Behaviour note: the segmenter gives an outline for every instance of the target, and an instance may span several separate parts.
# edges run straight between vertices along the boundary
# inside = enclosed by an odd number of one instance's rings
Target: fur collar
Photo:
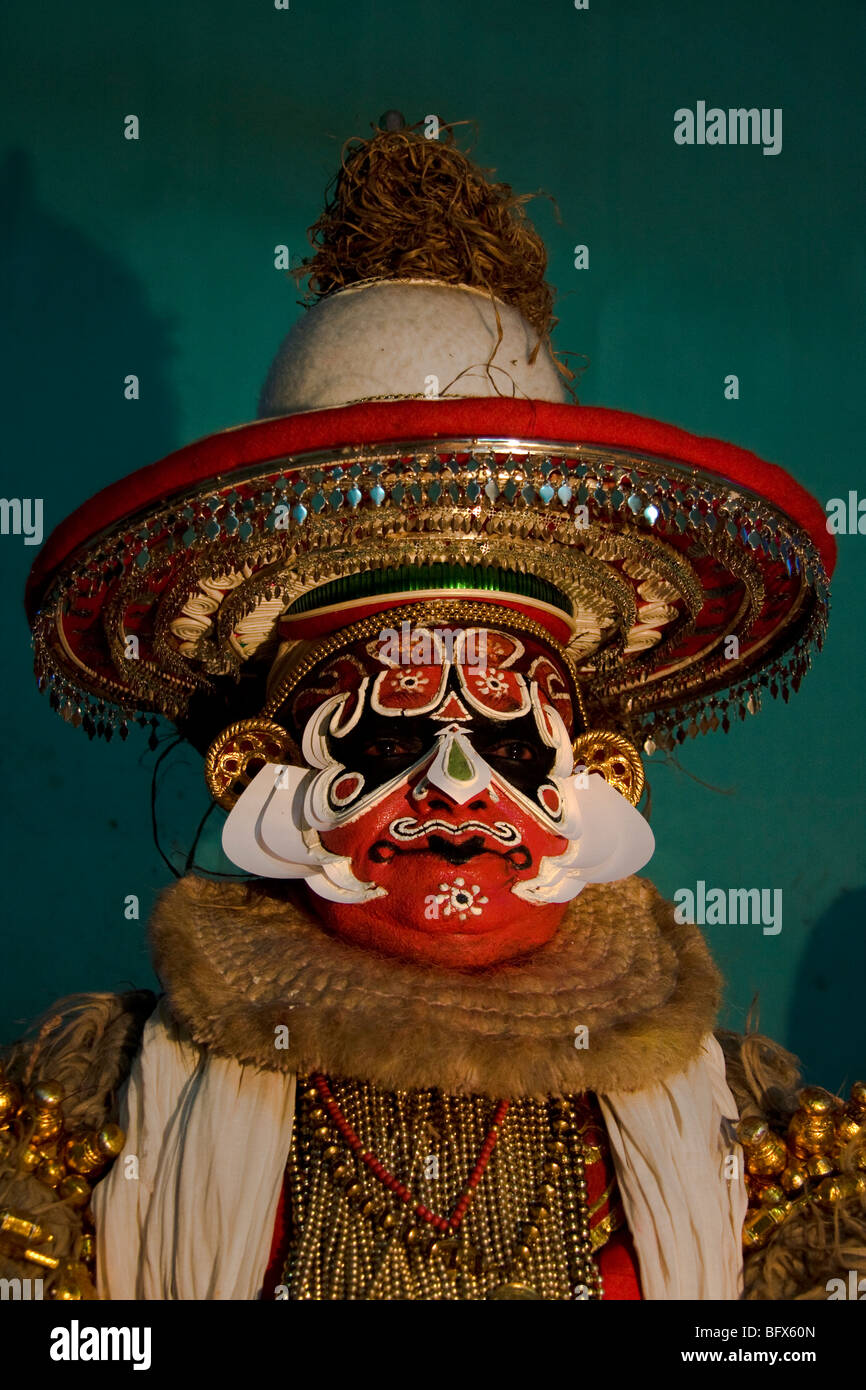
[[[446,1091],[508,1096],[637,1090],[687,1066],[696,1057],[703,1037],[713,1026],[721,982],[698,930],[675,922],[673,911],[649,881],[634,877],[612,885],[589,885],[571,906],[555,939],[529,957],[478,972],[442,971],[407,963],[349,945],[327,934],[301,905],[294,886],[261,881],[229,885],[189,875],[162,892],[149,926],[156,965],[174,1015],[198,1045],[263,1069],[312,1070],[367,1080],[390,1090],[437,1086]],[[575,1029],[588,1028],[588,1047],[575,1047]],[[289,1029],[289,1048],[277,1047],[280,1024]]]

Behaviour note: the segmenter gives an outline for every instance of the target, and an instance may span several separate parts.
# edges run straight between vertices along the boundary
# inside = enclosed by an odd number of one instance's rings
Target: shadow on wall
[[[172,322],[155,314],[140,281],[120,260],[59,218],[38,198],[30,155],[20,150],[7,152],[0,167],[0,259],[5,283],[0,345],[10,406],[20,423],[19,458],[22,468],[38,467],[45,508],[46,534],[69,509],[106,484],[170,451],[176,444],[177,413],[169,380]],[[140,400],[124,399],[124,378],[132,372],[140,378]]]
[[[866,916],[866,887],[844,892],[814,925],[795,978],[788,1018],[788,1035],[792,1040],[792,1047],[801,1056],[806,1080],[846,1097],[852,1082],[866,1076]]]
[[[5,391],[3,493],[44,499],[44,539],[67,514],[103,486],[170,451],[178,443],[172,323],[152,310],[147,287],[110,247],[104,248],[53,210],[39,193],[31,156],[17,149],[0,157],[0,347]],[[149,766],[138,766],[144,741],[132,736],[128,745],[97,746],[63,723],[36,692],[23,607],[25,580],[39,549],[10,534],[0,538],[0,622],[6,641],[0,714],[13,735],[0,747],[0,771],[6,786],[21,785],[22,769],[27,769],[26,786],[4,818],[0,860],[5,918],[16,926],[4,940],[4,971],[0,989],[0,1037],[14,1037],[54,999],[79,990],[115,989],[127,978],[149,984],[150,974],[141,930],[117,932],[118,905],[131,890],[142,892],[142,918],[166,876],[153,866],[148,800]],[[123,379],[131,371],[141,378],[141,399],[124,400]],[[172,791],[165,812],[183,823],[185,806]],[[105,224],[99,207],[81,213],[88,229]],[[62,886],[63,911],[56,910],[45,880]],[[50,874],[46,875],[46,840],[50,845]]]

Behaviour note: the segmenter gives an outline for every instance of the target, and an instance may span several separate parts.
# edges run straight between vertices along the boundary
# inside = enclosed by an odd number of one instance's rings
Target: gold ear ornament
[[[625,736],[606,730],[596,730],[579,735],[575,740],[573,746],[576,767],[583,765],[588,773],[601,774],[606,782],[634,805],[638,804],[645,785],[645,776],[640,756],[635,746]]]
[[[211,743],[205,758],[205,778],[212,797],[224,809],[230,811],[265,763],[302,762],[296,746],[286,729],[273,721],[257,717],[229,724]]]

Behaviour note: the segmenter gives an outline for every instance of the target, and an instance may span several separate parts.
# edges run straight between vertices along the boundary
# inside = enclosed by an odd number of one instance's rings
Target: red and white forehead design
[[[364,703],[378,714],[393,717],[430,716],[437,720],[470,720],[476,713],[498,720],[516,719],[532,710],[531,687],[537,685],[539,710],[549,707],[557,711],[570,736],[574,728],[572,698],[564,670],[538,643],[522,641],[513,635],[486,628],[441,629],[412,626],[403,623],[401,633],[384,633],[371,641],[355,643],[304,682],[293,699],[291,712],[296,725],[302,730],[308,717],[329,697],[341,692],[350,696],[340,713],[340,727],[354,723]],[[455,670],[459,689],[448,691],[450,670]]]
[[[496,719],[512,719],[528,713],[531,707],[528,687],[523,675],[509,668],[526,653],[518,638],[484,629],[459,630],[445,638],[439,631],[415,628],[408,652],[401,652],[401,661],[395,660],[390,643],[379,640],[368,645],[369,653],[386,668],[376,677],[371,694],[371,705],[377,713],[388,715],[417,715],[434,713],[444,698],[450,669],[456,670],[461,695],[452,694],[441,711],[441,717],[449,719],[469,719],[472,710]],[[423,663],[429,655],[434,664],[414,664],[417,655]],[[402,664],[407,657],[412,664]]]
[[[549,657],[542,655],[533,660],[527,673],[529,681],[537,683],[542,708],[546,702],[558,713],[569,734],[574,735],[574,713],[571,694],[564,673]]]

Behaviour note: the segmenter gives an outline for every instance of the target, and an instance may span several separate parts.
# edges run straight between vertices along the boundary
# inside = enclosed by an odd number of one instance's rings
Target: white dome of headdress
[[[360,401],[411,398],[514,396],[557,403],[569,399],[550,349],[516,308],[475,287],[424,280],[377,280],[352,285],[317,302],[292,328],[275,357],[260,398],[259,416],[273,416],[340,406]]]

